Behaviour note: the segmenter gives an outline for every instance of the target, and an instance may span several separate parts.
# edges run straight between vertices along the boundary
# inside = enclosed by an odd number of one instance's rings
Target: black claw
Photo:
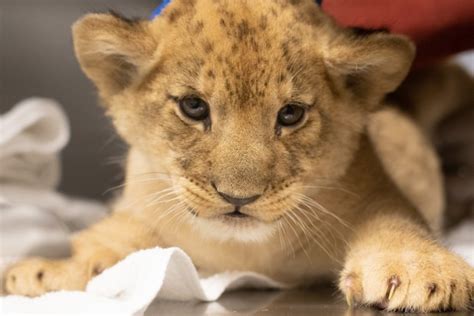
[[[93,276],[96,276],[103,272],[104,269],[99,265],[95,266],[92,272]]]
[[[429,285],[428,288],[429,293],[428,296],[430,298],[435,294],[438,288],[438,287],[436,283],[433,283]]]
[[[44,271],[42,270],[40,270],[36,275],[37,280],[41,282],[44,276]]]
[[[390,303],[386,300],[382,300],[384,301],[373,304],[373,308],[374,307],[380,310],[386,310],[388,307],[388,303]]]
[[[457,287],[455,282],[451,282],[450,287],[451,291],[450,292],[449,303],[449,307],[447,308],[452,308],[453,306],[453,295],[456,288]]]

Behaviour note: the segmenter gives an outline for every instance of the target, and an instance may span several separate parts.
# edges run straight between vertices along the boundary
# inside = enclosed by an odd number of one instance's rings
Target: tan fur
[[[161,16],[152,21],[131,22],[112,15],[90,14],[76,23],[73,30],[76,52],[84,72],[97,86],[102,100],[119,133],[130,145],[125,188],[112,216],[73,237],[73,257],[58,262],[41,259],[27,260],[12,267],[7,274],[6,288],[12,294],[36,295],[56,289],[82,289],[91,277],[135,250],[155,246],[177,246],[187,251],[202,274],[233,270],[249,270],[265,274],[280,281],[300,285],[340,271],[340,288],[351,303],[378,305],[388,309],[429,311],[449,308],[464,309],[468,306],[474,274],[467,264],[436,242],[432,232],[440,223],[440,189],[423,186],[427,178],[438,180],[439,174],[436,158],[411,120],[402,120],[410,135],[392,140],[389,132],[398,125],[399,115],[372,115],[381,105],[385,95],[395,90],[408,72],[414,53],[413,45],[404,37],[380,33],[361,36],[339,27],[319,11],[313,0],[236,1],[196,0],[174,0]],[[198,95],[210,104],[212,125],[209,129],[182,116],[174,99],[191,94]],[[287,102],[307,103],[307,114],[302,125],[275,132],[276,114]],[[223,216],[234,209],[215,192],[211,182],[221,191],[237,197],[263,196],[241,210],[252,217],[240,219]],[[415,172],[425,156],[431,160],[429,166],[418,173],[423,187],[419,191],[401,167]],[[402,156],[402,164],[379,156],[394,154]]]
[[[417,125],[401,112],[393,108],[389,108],[375,112],[370,116],[367,128],[371,142],[386,171],[404,195],[417,209],[421,214],[426,222],[434,232],[439,232],[442,224],[444,205],[444,191],[440,168],[440,163],[434,150]]]

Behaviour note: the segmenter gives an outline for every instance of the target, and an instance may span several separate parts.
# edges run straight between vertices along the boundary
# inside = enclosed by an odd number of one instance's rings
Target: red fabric
[[[322,7],[324,11],[335,18],[341,24],[347,26],[369,28],[385,28],[394,33],[406,34],[417,44],[417,56],[416,61],[417,65],[427,64],[454,53],[474,48],[474,0],[323,0]]]

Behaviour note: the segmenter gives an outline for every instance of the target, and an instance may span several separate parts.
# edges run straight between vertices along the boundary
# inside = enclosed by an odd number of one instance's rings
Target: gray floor
[[[397,315],[416,315],[414,314],[407,314],[387,313],[375,310],[360,308],[349,309],[341,297],[334,289],[320,288],[315,289],[284,291],[242,291],[226,293],[219,301],[210,303],[196,302],[165,302],[167,301],[154,302],[148,309],[145,315],[171,315],[175,316],[188,315],[198,316],[203,315],[220,315],[224,316],[229,315],[266,315],[270,316],[293,315],[354,316]],[[474,315],[473,313],[465,312],[459,312],[457,313],[448,313],[422,314],[422,315],[440,315],[461,316]]]

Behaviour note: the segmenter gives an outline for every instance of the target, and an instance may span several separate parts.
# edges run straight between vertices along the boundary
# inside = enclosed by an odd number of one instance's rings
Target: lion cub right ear
[[[151,58],[157,46],[153,36],[148,32],[148,21],[131,21],[114,14],[88,14],[73,25],[73,37],[75,52],[82,69],[97,87],[101,96],[105,97],[113,95],[121,91],[133,83],[150,66]]]

